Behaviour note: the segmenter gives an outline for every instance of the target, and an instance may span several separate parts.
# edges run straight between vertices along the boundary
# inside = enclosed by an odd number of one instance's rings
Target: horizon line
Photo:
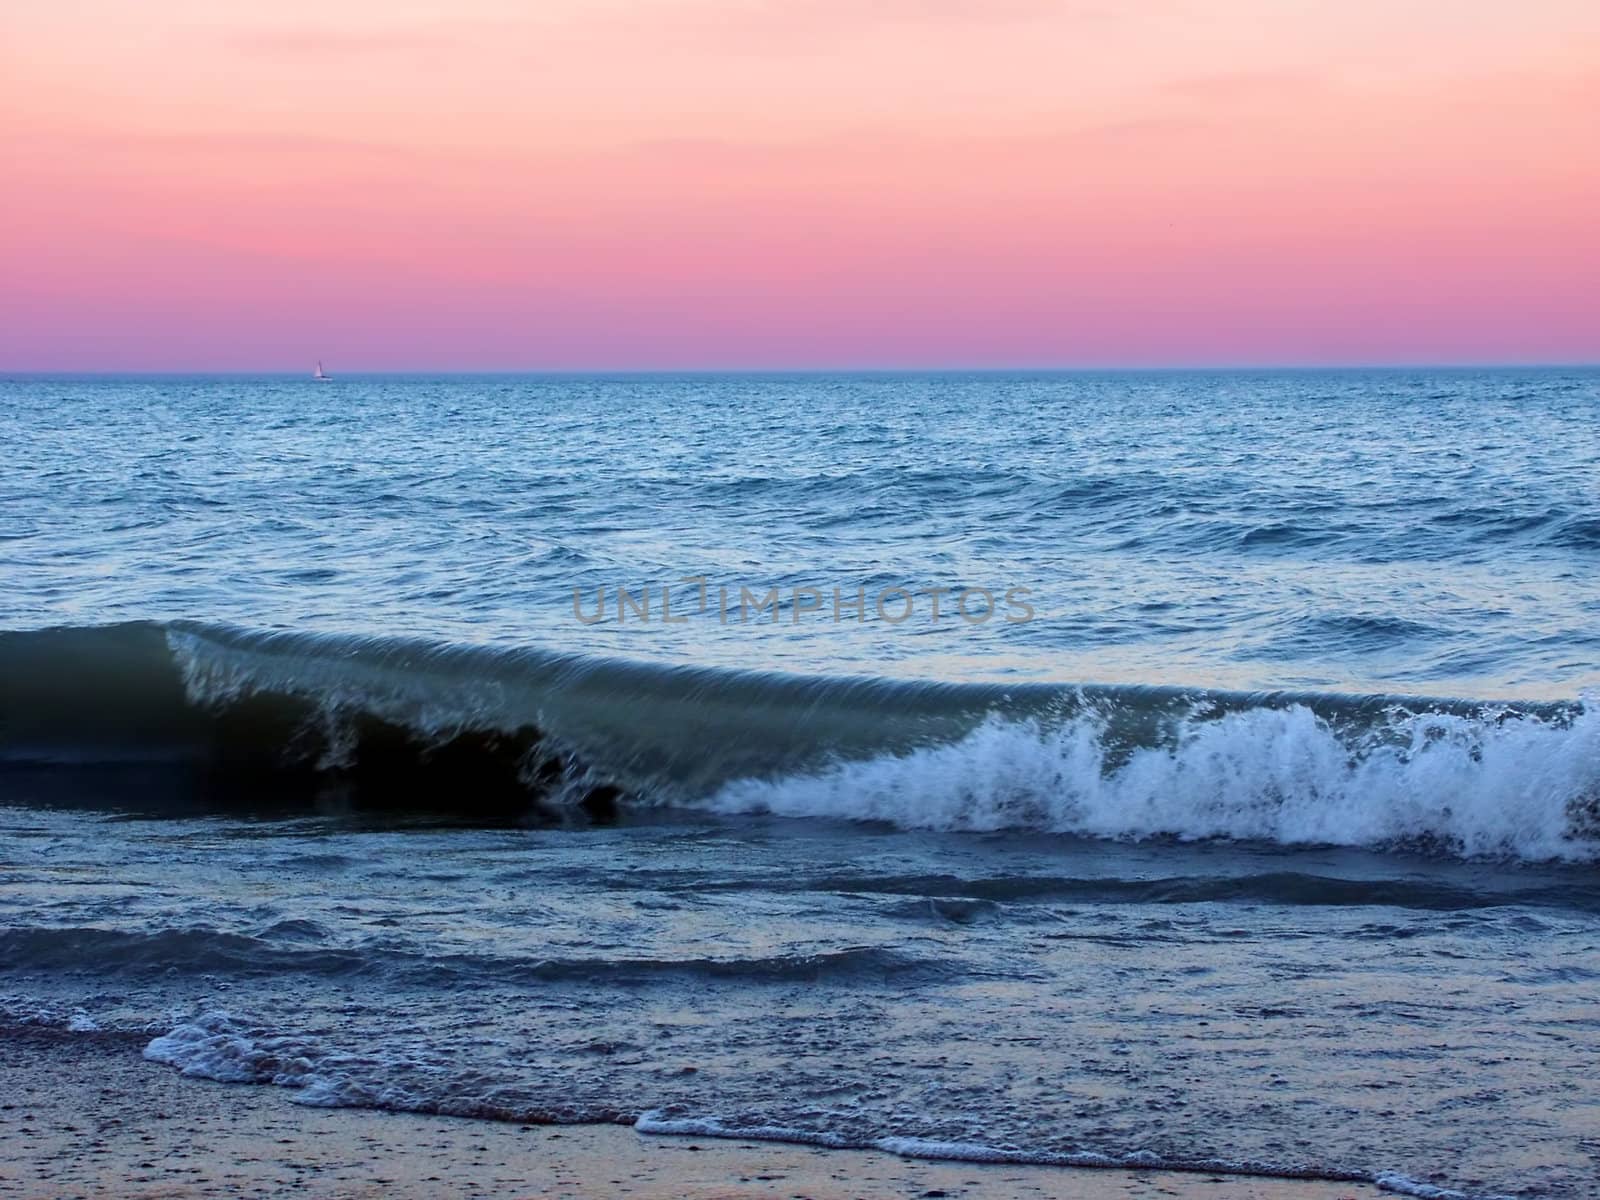
[[[754,377],[759,376],[902,375],[1135,374],[1270,371],[1294,372],[1441,370],[1600,370],[1600,359],[1571,361],[1547,360],[1383,361],[1363,362],[1260,362],[1171,364],[969,365],[785,366],[740,367],[736,366],[638,367],[373,368],[351,367],[329,372],[329,378],[516,377],[576,378],[604,376],[621,377],[702,376]],[[313,378],[308,371],[283,368],[18,368],[0,367],[0,378]]]

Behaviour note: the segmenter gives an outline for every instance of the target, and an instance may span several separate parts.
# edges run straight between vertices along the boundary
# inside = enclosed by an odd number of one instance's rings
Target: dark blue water
[[[0,829],[3,1019],[148,1029],[152,1056],[199,1075],[292,1086],[300,1099],[516,1119],[627,1120],[650,1130],[750,1132],[927,1153],[1080,1161],[1158,1160],[1377,1178],[1400,1190],[1577,1197],[1600,1187],[1600,1023],[1592,1003],[1600,972],[1600,709],[1584,697],[1600,683],[1600,370],[1107,375],[295,380],[26,379],[0,382]]]

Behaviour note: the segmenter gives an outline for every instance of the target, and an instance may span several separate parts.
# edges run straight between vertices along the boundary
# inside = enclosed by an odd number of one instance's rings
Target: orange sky
[[[0,369],[300,369],[317,356],[346,370],[1516,361],[1600,360],[1600,5],[1591,0],[1473,3],[1280,0],[524,0],[226,3],[192,0],[13,0],[0,9],[0,266]]]

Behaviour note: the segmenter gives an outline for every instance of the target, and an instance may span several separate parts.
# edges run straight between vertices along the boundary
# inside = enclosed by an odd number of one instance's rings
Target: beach
[[[7,1040],[0,1061],[0,1195],[30,1200],[111,1195],[140,1200],[217,1196],[354,1198],[517,1197],[706,1200],[808,1197],[817,1200],[959,1197],[1112,1200],[1164,1197],[1179,1200],[1334,1200],[1382,1194],[1370,1185],[1153,1171],[1092,1170],[909,1160],[886,1154],[722,1139],[644,1136],[625,1125],[533,1126],[355,1109],[327,1109],[295,1104],[284,1090],[191,1080],[141,1057],[139,1039],[123,1034],[69,1038],[43,1030]]]

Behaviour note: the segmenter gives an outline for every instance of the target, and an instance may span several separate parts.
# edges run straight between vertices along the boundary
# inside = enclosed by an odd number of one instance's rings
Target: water
[[[1590,584],[1600,533],[1596,371],[554,380],[9,381],[0,394],[7,622],[11,628],[170,618],[584,651],[677,662],[952,679],[1005,678],[1569,698],[1596,682],[1599,600]],[[816,620],[722,628],[710,613],[683,626],[575,622],[570,592],[659,585],[689,575],[752,590],[964,586],[1032,588],[1041,618],[1026,625]]]
[[[619,1120],[653,1131],[754,1133],[915,1153],[1068,1162],[1150,1161],[1374,1179],[1396,1190],[1579,1197],[1600,1184],[1600,1017],[1600,879],[1600,597],[1600,371],[1492,371],[591,379],[24,379],[0,383],[0,575],[1,1020],[148,1030],[151,1057],[200,1076],[291,1086],[297,1099],[525,1120]]]

